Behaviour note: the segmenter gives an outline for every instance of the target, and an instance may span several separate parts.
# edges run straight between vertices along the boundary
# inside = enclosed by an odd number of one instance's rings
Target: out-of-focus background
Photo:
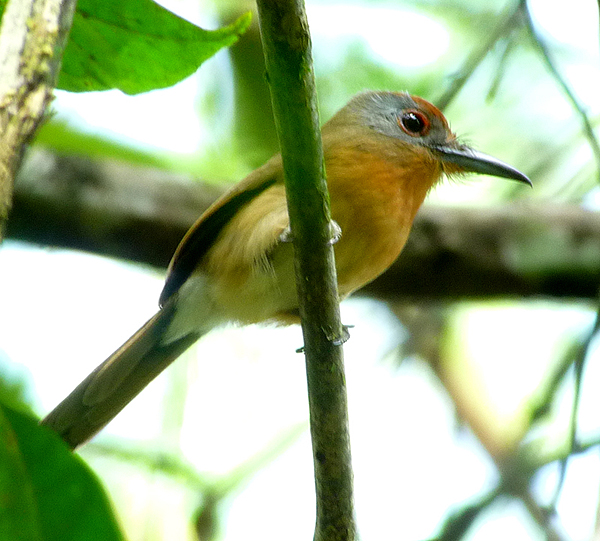
[[[597,536],[600,488],[600,359],[595,339],[600,237],[592,238],[599,201],[600,152],[594,133],[600,111],[598,4],[590,0],[574,0],[567,5],[543,0],[490,2],[486,0],[307,2],[320,106],[323,121],[363,89],[407,90],[441,105],[456,134],[530,175],[534,189],[484,176],[446,183],[430,194],[408,258],[417,263],[402,276],[421,278],[436,292],[428,295],[426,287],[407,293],[393,278],[342,304],[343,321],[352,325],[351,340],[345,345],[358,525],[362,539],[586,540]],[[237,44],[208,60],[195,75],[168,89],[129,97],[118,91],[78,94],[57,91],[52,116],[45,124],[27,155],[16,189],[14,220],[1,250],[0,379],[42,416],[155,312],[169,254],[163,253],[162,225],[142,230],[137,222],[121,229],[132,234],[111,238],[112,220],[131,209],[156,224],[164,224],[165,237],[187,220],[196,202],[190,194],[208,202],[277,151],[256,18]],[[155,381],[80,453],[106,484],[128,540],[306,540],[314,531],[312,456],[308,431],[304,359],[296,351],[303,344],[299,328],[225,327],[204,338]],[[216,28],[253,9],[251,1],[166,0],[163,6],[205,28]],[[468,260],[440,288],[436,267],[448,272],[449,246],[471,246],[473,258],[484,262],[471,268]],[[439,227],[443,248],[425,271],[418,263],[421,236]],[[67,207],[74,224],[80,217],[99,236],[83,239],[75,250],[64,247],[79,235],[57,227]],[[58,219],[31,223],[39,205]]]

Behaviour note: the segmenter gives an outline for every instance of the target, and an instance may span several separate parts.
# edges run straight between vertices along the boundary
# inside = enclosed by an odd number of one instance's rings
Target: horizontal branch
[[[498,207],[469,208],[425,207],[420,211],[405,250],[392,268],[364,290],[369,294],[390,299],[445,299],[514,296],[524,297],[535,296],[566,298],[597,298],[600,281],[600,253],[597,248],[600,237],[600,224],[597,213],[572,205],[559,206],[506,204]]]
[[[31,151],[16,179],[13,210],[8,223],[7,238],[17,239],[42,245],[76,249],[166,268],[174,251],[187,229],[222,192],[222,188],[196,182],[188,176],[169,173],[159,170],[132,166],[114,161],[99,161],[73,156],[58,156],[46,151]]]
[[[363,290],[367,294],[389,300],[438,300],[508,296],[540,296],[570,298],[596,298],[600,274],[600,222],[596,213],[573,206],[561,206],[512,204],[499,207],[473,209],[426,206],[420,210],[404,253],[390,270]],[[188,177],[106,161],[94,161],[82,158],[60,157],[45,151],[33,151],[24,165],[15,187],[14,207],[8,224],[7,237],[44,245],[77,249],[165,268],[178,243],[189,226],[224,189],[196,181]]]

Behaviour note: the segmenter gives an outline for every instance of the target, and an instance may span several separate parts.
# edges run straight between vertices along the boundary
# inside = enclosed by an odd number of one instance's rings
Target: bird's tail
[[[172,311],[168,305],[156,314],[124,344],[82,381],[42,422],[57,432],[67,443],[73,449],[90,439],[119,413],[144,387],[200,337],[199,333],[192,333],[167,343],[162,340],[165,332],[172,318]]]

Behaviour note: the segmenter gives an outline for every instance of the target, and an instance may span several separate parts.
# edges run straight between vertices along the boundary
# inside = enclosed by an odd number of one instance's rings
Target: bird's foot
[[[328,244],[333,245],[339,241],[342,235],[342,231],[340,226],[333,219],[329,223],[329,237]],[[283,243],[289,243],[293,242],[293,237],[291,229],[288,225],[281,233],[279,236],[279,241]]]
[[[337,335],[332,334],[327,336],[327,338],[333,345],[337,346],[341,346],[345,343],[350,339],[350,334],[349,330],[355,326],[353,325],[342,325],[341,334]],[[305,347],[303,346],[297,349],[296,348],[296,353],[304,353]]]
[[[342,235],[342,229],[336,221],[332,220],[329,223],[329,233],[330,237],[328,243],[329,245],[333,245],[337,243],[340,239]]]
[[[279,241],[283,243],[289,243],[293,242],[293,238],[292,234],[291,229],[288,225],[280,234],[279,237]]]
[[[340,336],[331,338],[331,342],[336,346],[341,346],[345,343],[350,339],[350,334],[349,329],[353,328],[355,326],[353,325],[342,325],[342,333]]]

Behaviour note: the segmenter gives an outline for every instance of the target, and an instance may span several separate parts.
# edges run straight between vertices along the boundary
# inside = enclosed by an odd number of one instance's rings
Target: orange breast
[[[331,199],[332,217],[342,229],[342,235],[335,247],[340,296],[344,297],[375,278],[387,269],[399,255],[406,242],[415,215],[430,188],[440,178],[441,170],[437,161],[431,158],[425,149],[410,147],[406,149],[388,149],[382,155],[360,149],[333,150],[326,155],[327,176]]]

